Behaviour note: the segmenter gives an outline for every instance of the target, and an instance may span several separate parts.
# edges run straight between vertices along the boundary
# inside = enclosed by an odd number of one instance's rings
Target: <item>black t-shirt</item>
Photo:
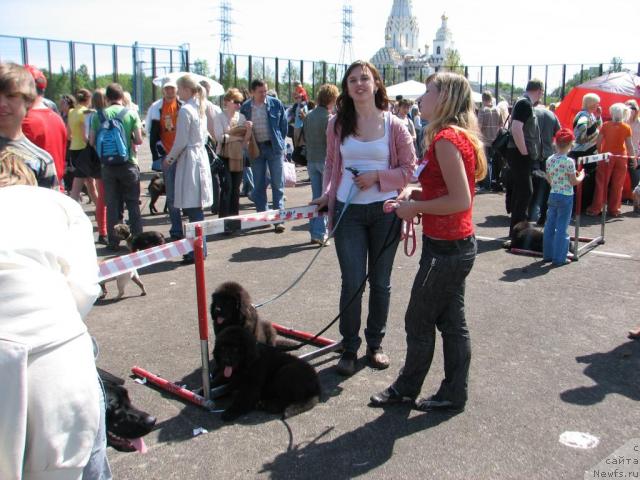
[[[533,109],[531,101],[526,97],[517,101],[513,108],[512,113],[512,119],[520,121],[524,124],[533,114]]]

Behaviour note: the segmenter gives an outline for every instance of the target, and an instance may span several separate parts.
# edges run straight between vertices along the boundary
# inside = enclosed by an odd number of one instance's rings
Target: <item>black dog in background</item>
[[[271,413],[282,413],[285,419],[313,408],[318,403],[321,390],[318,377],[313,367],[306,362],[294,356],[280,351],[274,347],[257,342],[250,332],[240,326],[229,326],[216,336],[214,355],[215,361],[229,385],[233,396],[232,404],[222,413],[222,419],[226,421],[233,420],[257,408],[261,408]]]
[[[542,253],[543,251],[543,231],[538,228],[536,228],[534,223],[530,223],[526,221],[523,221],[516,224],[513,229],[513,233],[510,248],[513,248],[532,251]]]
[[[98,372],[103,385],[105,393],[106,417],[107,445],[121,452],[130,452],[137,451],[141,453],[146,453],[146,446],[142,437],[151,432],[156,422],[156,418],[143,411],[136,408],[131,404],[127,389],[123,386],[125,381],[99,368]]]
[[[156,202],[161,195],[166,195],[166,190],[164,181],[161,175],[157,174],[152,177],[148,187],[148,192],[151,198],[149,206],[150,213],[154,215],[158,213],[156,206],[155,207]],[[163,213],[168,213],[168,207],[165,201]]]
[[[258,342],[272,346],[276,346],[277,333],[271,322],[261,319],[252,303],[248,292],[238,282],[225,282],[218,286],[212,295],[210,310],[215,335],[217,336],[226,328],[232,326],[241,326],[251,333]]]

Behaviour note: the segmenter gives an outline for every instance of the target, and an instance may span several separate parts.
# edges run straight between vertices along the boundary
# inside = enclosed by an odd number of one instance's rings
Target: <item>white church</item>
[[[447,25],[448,18],[443,14],[441,18],[442,22],[441,26],[436,33],[431,54],[427,43],[422,50],[419,46],[419,32],[418,19],[412,13],[412,0],[394,0],[391,12],[388,18],[385,31],[385,46],[379,49],[370,61],[382,72],[383,68],[388,67],[407,69],[409,78],[418,77],[420,70],[424,74],[428,74],[438,70],[444,63],[447,51],[455,48],[451,32]]]

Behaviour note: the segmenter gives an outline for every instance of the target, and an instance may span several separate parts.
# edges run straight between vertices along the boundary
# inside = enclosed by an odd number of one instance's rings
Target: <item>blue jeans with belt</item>
[[[341,220],[334,237],[337,255],[341,271],[342,281],[340,300],[340,309],[342,313],[339,327],[345,351],[356,353],[361,344],[359,334],[361,323],[362,297],[364,286],[360,287],[369,271],[369,304],[367,321],[364,333],[367,345],[372,348],[379,347],[385,334],[391,291],[390,277],[399,240],[401,221],[394,213],[384,213],[382,208],[383,202],[375,202],[370,204],[350,204]],[[344,208],[344,203],[337,201],[334,218],[336,222]]]
[[[284,209],[284,181],[283,154],[274,153],[271,143],[271,141],[258,143],[260,154],[252,163],[254,185],[253,200],[256,206],[256,210],[259,212],[267,210],[266,171],[268,166],[271,179],[270,183],[272,191],[272,209]]]
[[[449,400],[456,406],[463,407],[467,400],[467,385],[471,354],[470,338],[466,322],[464,306],[465,280],[472,268],[477,251],[476,237],[472,236],[458,241],[434,240],[423,236],[423,246],[419,269],[415,278],[408,307],[405,316],[405,325],[407,348],[405,363],[394,385],[395,389],[404,396],[417,397],[432,363],[436,339],[436,328],[441,332],[443,340],[444,368],[445,377],[435,396],[437,400]]]

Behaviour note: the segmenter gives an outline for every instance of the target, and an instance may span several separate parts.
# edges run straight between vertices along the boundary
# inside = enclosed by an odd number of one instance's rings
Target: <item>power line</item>
[[[342,10],[342,45],[340,55],[340,64],[350,64],[353,60],[353,9],[349,0],[344,2]]]

